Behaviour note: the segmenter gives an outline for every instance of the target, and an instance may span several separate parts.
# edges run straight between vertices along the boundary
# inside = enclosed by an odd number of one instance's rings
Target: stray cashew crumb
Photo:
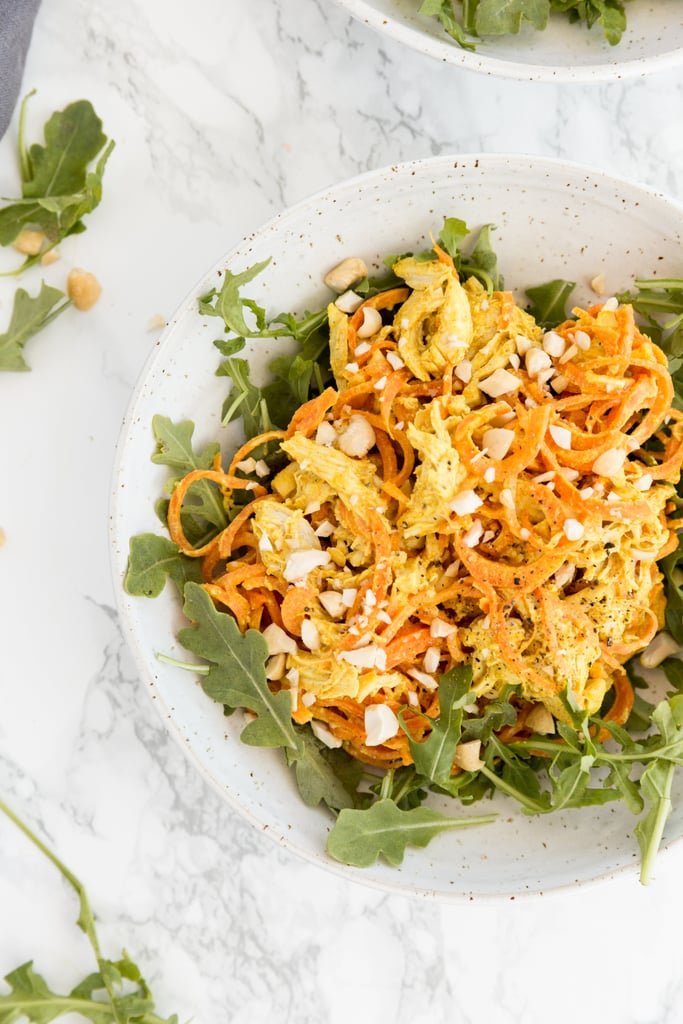
[[[54,249],[50,249],[43,254],[41,258],[41,265],[50,265],[57,261],[61,258],[59,252]]]
[[[21,254],[29,256],[34,256],[39,254],[46,239],[45,234],[41,231],[24,228],[18,235],[14,243],[15,249]]]
[[[605,295],[605,275],[601,272],[590,280],[590,286],[594,293],[598,295]]]
[[[96,277],[91,273],[79,268],[75,268],[70,271],[67,280],[67,293],[78,310],[89,310],[98,300],[102,291],[101,286]]]
[[[146,330],[151,332],[162,328],[166,326],[166,321],[164,317],[159,314],[154,314],[148,321],[146,325]]]
[[[344,260],[325,275],[324,282],[328,287],[339,293],[343,293],[353,285],[367,275],[368,271],[365,263],[361,258],[353,257],[349,257]]]
[[[5,544],[6,540],[6,534],[3,528],[0,527],[0,547],[1,547]]]

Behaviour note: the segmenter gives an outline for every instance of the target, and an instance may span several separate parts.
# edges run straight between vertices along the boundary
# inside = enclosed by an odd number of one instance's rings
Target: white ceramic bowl
[[[482,39],[474,52],[464,50],[448,36],[436,19],[419,14],[420,0],[336,0],[348,13],[378,32],[441,61],[492,76],[525,80],[565,82],[615,79],[640,75],[680,64],[683,59],[683,6],[679,0],[633,0],[627,3],[627,29],[618,45],[609,46],[598,24],[588,31],[584,26],[572,24],[562,15],[554,15],[545,31],[537,31],[525,23],[520,34]]]
[[[250,284],[248,293],[272,313],[318,308],[328,295],[321,276],[344,256],[359,255],[378,270],[383,255],[428,247],[430,231],[438,234],[445,215],[461,216],[473,228],[491,221],[507,288],[519,289],[560,276],[578,281],[577,301],[589,298],[588,280],[603,270],[610,292],[630,286],[635,276],[662,273],[683,276],[683,209],[658,194],[585,168],[533,157],[485,155],[433,158],[373,172],[332,188],[279,215],[232,250],[189,294],[171,321],[135,389],[119,441],[113,488],[112,525],[113,571],[123,626],[143,679],[169,727],[204,776],[257,827],[296,854],[353,879],[409,894],[446,899],[519,895],[581,884],[631,866],[636,886],[638,855],[632,815],[619,804],[534,818],[524,816],[505,799],[493,800],[499,816],[495,824],[438,836],[426,850],[409,850],[400,869],[380,864],[365,870],[345,868],[325,855],[325,839],[332,820],[325,811],[304,806],[278,753],[240,743],[241,714],[225,718],[220,707],[205,696],[193,674],[157,661],[156,652],[185,657],[174,636],[184,621],[170,584],[158,599],[130,598],[121,589],[130,536],[145,531],[162,532],[152,509],[168,473],[149,461],[154,445],[150,424],[155,414],[195,421],[197,445],[218,438],[226,448],[237,446],[238,428],[220,429],[219,414],[228,383],[213,374],[220,358],[211,341],[219,333],[216,320],[200,318],[195,298],[219,282],[224,266],[236,272],[271,256],[271,265]],[[257,378],[281,343],[256,341],[249,350]],[[683,801],[667,825],[665,845],[683,833]],[[460,814],[460,804],[446,800],[441,809]],[[488,812],[490,805],[476,805],[465,813]]]

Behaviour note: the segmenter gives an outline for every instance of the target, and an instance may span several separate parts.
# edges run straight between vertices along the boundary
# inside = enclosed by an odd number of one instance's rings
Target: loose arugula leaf
[[[120,960],[113,961],[102,956],[94,918],[84,886],[47,846],[0,799],[0,809],[53,864],[75,892],[79,901],[78,925],[87,938],[96,959],[98,970],[89,974],[66,995],[53,992],[43,977],[34,970],[32,961],[23,964],[4,977],[11,991],[0,995],[0,1024],[13,1024],[24,1019],[30,1024],[47,1024],[67,1013],[76,1013],[95,1024],[179,1024],[176,1014],[164,1019],[156,1015],[150,989],[133,960],[124,952]],[[124,982],[130,983],[124,991]]]
[[[72,304],[63,292],[42,282],[40,292],[32,298],[23,288],[19,288],[15,293],[10,323],[6,332],[0,336],[0,371],[28,371],[30,368],[23,356],[24,346],[28,339],[43,329],[62,312]]]
[[[299,749],[299,743],[295,727],[291,719],[292,701],[291,694],[286,690],[273,694],[267,683],[265,665],[268,654],[266,642],[261,633],[251,628],[242,634],[232,617],[217,611],[209,594],[199,584],[188,582],[184,591],[184,613],[193,625],[182,629],[178,635],[179,642],[189,651],[211,663],[210,671],[202,679],[203,690],[213,699],[232,708],[247,708],[257,716],[241,733],[241,740],[250,745]]]
[[[575,282],[559,279],[555,279],[542,285],[526,289],[526,294],[532,303],[526,309],[542,328],[553,328],[567,319],[566,305],[575,286]]]
[[[114,146],[102,131],[102,123],[89,101],[80,100],[53,114],[44,126],[45,145],[35,144],[27,148],[24,141],[26,111],[31,92],[23,101],[20,114],[19,153],[22,184],[22,197],[9,202],[0,212],[0,245],[11,245],[25,227],[42,230],[52,248],[67,236],[84,230],[83,218],[99,205],[102,195],[102,180],[106,164]],[[24,270],[42,258],[43,253],[26,259],[18,270]],[[101,153],[94,170],[89,170],[90,163]]]
[[[123,583],[125,591],[132,596],[156,597],[162,592],[167,578],[171,579],[182,593],[187,581],[202,582],[201,568],[197,559],[184,556],[174,542],[167,538],[149,533],[133,536],[129,543],[129,557]]]
[[[425,806],[417,807],[410,810],[401,810],[393,800],[387,798],[379,800],[366,809],[345,809],[341,811],[327,841],[327,852],[336,860],[357,867],[370,867],[381,855],[393,867],[402,863],[407,846],[424,847],[437,835],[445,831],[487,824],[495,819],[495,815],[487,815],[465,818],[451,818]]]

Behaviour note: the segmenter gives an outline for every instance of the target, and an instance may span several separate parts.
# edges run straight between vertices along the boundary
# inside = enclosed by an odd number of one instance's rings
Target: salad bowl
[[[260,262],[265,266],[249,283],[248,296],[273,315],[285,310],[300,314],[323,307],[329,297],[322,278],[345,257],[362,257],[371,273],[381,273],[386,255],[427,249],[447,217],[461,218],[473,229],[488,224],[507,287],[522,301],[526,288],[560,277],[577,283],[573,301],[582,304],[596,299],[590,285],[599,275],[610,295],[631,287],[636,278],[683,277],[683,209],[663,196],[637,185],[579,166],[537,157],[474,154],[432,158],[377,170],[332,187],[285,211],[241,241],[191,289],[168,324],[133,393],[118,442],[112,485],[111,532],[112,567],[121,621],[141,678],[169,729],[203,777],[245,818],[291,853],[355,881],[422,898],[448,900],[505,898],[576,886],[629,870],[637,886],[638,845],[634,836],[635,818],[622,802],[529,816],[501,795],[464,810],[452,798],[435,799],[443,813],[496,814],[492,823],[438,835],[426,849],[408,849],[402,863],[392,866],[381,859],[363,869],[338,862],[325,853],[326,838],[335,820],[324,808],[305,805],[278,750],[248,745],[239,738],[247,717],[239,710],[229,716],[203,692],[200,677],[185,665],[189,657],[176,636],[187,624],[178,595],[169,582],[155,599],[130,595],[124,588],[131,537],[161,530],[154,510],[170,470],[150,461],[156,447],[151,423],[156,416],[194,423],[193,443],[200,447],[218,440],[225,453],[240,447],[240,424],[220,422],[227,381],[215,374],[220,359],[212,342],[220,334],[216,320],[199,312],[198,299],[219,287],[227,269],[235,275]],[[248,343],[245,351],[255,382],[265,383],[269,361],[290,350],[291,339],[267,338]],[[664,851],[683,834],[683,805],[674,795],[674,808],[664,833]]]
[[[553,12],[544,30],[536,30],[528,23],[523,24],[519,34],[489,35],[476,42],[473,49],[464,49],[449,36],[437,18],[421,13],[419,0],[336,0],[349,14],[381,35],[445,63],[491,76],[531,81],[578,82],[609,80],[642,75],[676,66],[683,60],[683,12],[677,0],[629,0],[625,5],[627,26],[619,42],[613,46],[608,42],[598,23],[588,29],[582,24],[570,23],[565,14]]]

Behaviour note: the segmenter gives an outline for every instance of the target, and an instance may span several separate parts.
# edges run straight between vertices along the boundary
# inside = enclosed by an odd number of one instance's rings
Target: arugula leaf
[[[221,412],[221,423],[225,425],[237,418],[241,418],[245,436],[250,438],[273,429],[274,425],[270,417],[268,406],[261,389],[252,383],[248,361],[241,358],[228,358],[222,362],[216,373],[220,376],[229,376],[232,382],[232,386],[223,404]]]
[[[649,683],[636,671],[640,659],[634,655],[624,666],[630,681],[634,689],[634,704],[626,724],[627,729],[632,732],[645,732],[650,727],[652,712],[655,706],[649,701],[645,700],[639,691],[649,689]]]
[[[467,257],[464,252],[464,244],[472,233],[465,222],[458,218],[446,217],[438,240],[442,248],[451,256],[456,270],[463,277],[475,276],[480,279],[489,292],[503,287],[503,278],[499,271],[497,256],[491,242],[490,233],[494,225],[486,224],[479,229],[475,242]],[[424,254],[425,258],[433,259],[435,254],[431,251]]]
[[[314,394],[322,392],[331,377],[328,358],[329,341],[323,330],[327,322],[327,308],[305,313],[300,320],[288,312],[280,313],[269,321],[265,309],[241,294],[241,288],[264,270],[270,260],[255,264],[239,274],[226,270],[221,288],[215,289],[199,298],[199,311],[203,314],[222,318],[225,331],[235,336],[213,342],[225,358],[219,365],[216,375],[230,377],[232,385],[222,407],[222,421],[224,425],[240,417],[247,439],[277,427],[286,427],[295,411]],[[236,356],[244,347],[246,338],[259,339],[290,337],[299,343],[299,352],[276,358],[270,363],[271,383],[259,388],[252,382],[248,360]],[[245,318],[245,309],[253,315],[251,327]]]
[[[550,11],[550,5],[549,0],[479,0],[476,15],[476,22],[477,32],[482,35],[518,34],[523,21],[529,21],[535,29],[541,30],[546,28]]]
[[[72,304],[63,292],[42,282],[40,292],[35,296],[31,297],[25,289],[19,288],[15,293],[10,323],[6,332],[0,336],[0,371],[26,371],[30,369],[23,356],[23,348],[28,339],[43,329],[62,312]]]
[[[43,977],[34,970],[32,961],[23,964],[5,976],[10,992],[0,995],[0,1024],[13,1024],[23,1019],[32,1024],[47,1024],[67,1013],[76,1013],[95,1024],[179,1024],[176,1014],[164,1019],[156,1015],[150,989],[133,960],[124,951],[120,960],[113,961],[102,956],[94,918],[84,885],[1,799],[0,809],[53,864],[76,893],[79,903],[78,926],[86,936],[96,959],[98,970],[89,974],[66,995],[52,991]],[[129,983],[124,991],[123,982]]]
[[[424,0],[418,13],[436,18],[445,30],[462,48],[470,50],[475,49],[469,37],[474,36],[494,36],[519,33],[525,22],[538,31],[546,28],[551,12],[564,12],[571,22],[579,22],[590,28],[597,23],[601,26],[607,41],[613,45],[619,43],[626,26],[624,0]]]
[[[589,29],[593,24],[598,23],[602,26],[606,39],[612,45],[619,44],[626,26],[626,16],[622,0],[550,0],[554,9],[568,12],[570,21],[578,21],[583,20]]]
[[[674,688],[677,693],[683,693],[683,662],[677,657],[669,657],[664,660],[659,667],[664,673],[668,681]]]
[[[683,410],[683,279],[675,278],[663,278],[661,279],[636,279],[635,290],[621,292],[617,297],[620,302],[631,304],[638,317],[639,324],[643,330],[668,356],[668,367],[674,386],[675,396],[673,404],[676,409]]]
[[[353,761],[341,751],[330,750],[318,741],[311,730],[307,728],[297,728],[298,744],[296,748],[287,747],[285,751],[288,765],[294,768],[295,776],[300,795],[308,806],[317,806],[323,801],[332,811],[355,806],[354,794],[358,784],[362,770],[359,762],[352,762],[357,767],[349,781],[351,788],[346,785],[344,771],[345,765],[338,764],[338,754],[347,762]]]
[[[516,755],[511,746],[502,743],[493,735],[487,745],[485,752],[486,762],[479,771],[494,786],[516,800],[520,805],[525,813],[538,814],[547,812],[550,807],[550,799],[548,795],[541,792],[540,780],[537,772],[532,766]]]
[[[495,819],[495,815],[487,815],[465,818],[452,818],[425,806],[416,807],[409,810],[401,810],[393,800],[386,798],[377,801],[366,809],[342,809],[327,839],[327,852],[336,860],[357,867],[369,867],[381,856],[393,867],[402,863],[407,846],[424,847],[438,834],[445,831],[487,824]]]
[[[665,621],[666,627],[677,643],[683,644],[683,590],[678,582],[678,573],[683,564],[683,535],[681,535],[677,548],[664,558],[659,561],[658,565],[665,577],[667,602],[665,612]]]
[[[201,569],[198,559],[184,556],[174,542],[167,538],[149,533],[144,533],[131,538],[129,544],[129,557],[123,583],[125,591],[132,596],[157,597],[163,590],[167,577],[171,579],[182,593],[187,581],[202,582]]]
[[[265,312],[252,301],[241,296],[240,289],[252,280],[268,266],[270,259],[255,264],[238,274],[234,274],[228,269],[222,270],[223,282],[220,290],[200,299],[199,309],[202,314],[221,317],[225,324],[226,329],[243,338],[261,336],[265,326]],[[244,317],[244,309],[250,310],[256,317],[256,332],[248,325]]]
[[[204,446],[199,452],[195,452],[192,442],[195,426],[192,421],[182,421],[175,423],[168,418],[161,415],[154,415],[152,422],[153,435],[156,441],[156,448],[151,458],[152,463],[166,465],[176,470],[181,477],[194,470],[211,468],[215,456],[221,450],[218,442],[211,442]]]
[[[640,781],[640,787],[650,806],[646,816],[639,821],[634,831],[638,841],[641,853],[641,882],[646,885],[650,881],[655,857],[661,843],[666,822],[672,810],[671,793],[675,765],[670,762],[655,760],[644,771]]]
[[[167,417],[155,415],[151,423],[156,446],[151,458],[152,463],[169,466],[176,473],[166,482],[165,489],[171,494],[176,482],[192,471],[212,468],[215,457],[221,449],[217,442],[210,442],[196,452],[193,446],[194,423],[190,421],[173,422]],[[199,479],[191,485],[183,503],[182,521],[186,536],[195,544],[201,544],[226,527],[228,516],[220,491],[208,481]]]
[[[439,237],[439,241],[444,249],[452,258],[457,267],[460,263],[462,246],[470,232],[465,221],[459,218],[451,217],[446,217]]]
[[[526,289],[526,294],[532,303],[526,309],[542,328],[553,328],[567,319],[566,306],[576,283],[560,279],[555,279],[544,284]]]
[[[517,718],[517,711],[510,701],[510,697],[518,688],[509,687],[502,691],[497,699],[486,702],[482,712],[474,716],[468,716],[463,723],[462,741],[478,739],[485,743],[494,732],[500,731],[503,727],[513,725]]]
[[[438,690],[440,711],[438,718],[431,720],[431,731],[424,741],[415,741],[407,728],[402,724],[407,736],[416,771],[420,773],[425,779],[436,783],[447,782],[451,775],[457,745],[460,741],[464,706],[471,700],[470,688],[472,680],[472,666],[456,666],[440,677]]]
[[[467,38],[465,27],[456,17],[452,0],[424,0],[418,11],[421,15],[435,17],[441,24],[444,29],[463,49],[472,51],[476,48]]]
[[[487,287],[489,291],[500,290],[504,287],[503,277],[499,269],[497,254],[491,242],[491,232],[495,226],[486,223],[480,230],[475,244],[469,256],[467,263],[462,265],[462,270],[479,277]]]
[[[292,696],[286,689],[274,694],[269,688],[265,672],[265,664],[268,654],[266,642],[259,630],[249,629],[243,635],[231,616],[217,611],[209,594],[199,584],[187,582],[184,592],[184,614],[194,624],[179,631],[178,639],[185,648],[211,664],[209,672],[202,679],[202,687],[209,697],[232,708],[247,708],[257,716],[241,733],[241,740],[250,745],[273,747],[285,746],[297,750],[300,744],[291,718]]]
[[[52,248],[67,236],[84,230],[83,217],[92,212],[101,202],[104,169],[114,146],[102,131],[102,123],[88,100],[80,100],[53,114],[44,126],[45,145],[35,144],[27,148],[24,141],[26,112],[31,92],[23,100],[20,114],[19,151],[22,198],[7,201],[9,205],[0,210],[0,245],[11,245],[26,226],[43,231]],[[43,253],[26,259],[18,270],[24,270],[40,260]],[[89,169],[90,163],[101,153],[94,170]]]

